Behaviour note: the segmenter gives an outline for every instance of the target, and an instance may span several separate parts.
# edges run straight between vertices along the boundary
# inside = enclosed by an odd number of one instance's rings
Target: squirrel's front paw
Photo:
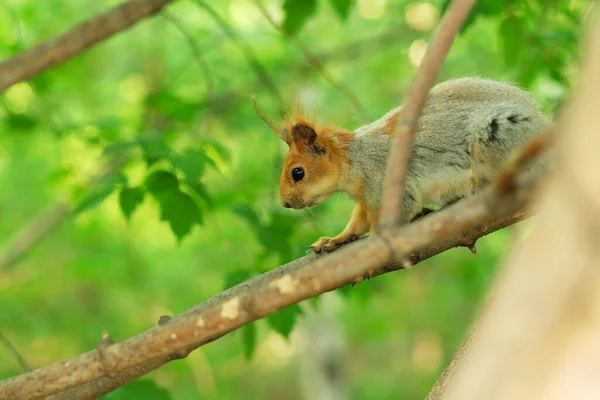
[[[358,236],[354,235],[344,236],[340,235],[333,238],[323,237],[309,247],[317,254],[324,252],[330,252],[335,250],[345,244],[357,240]]]

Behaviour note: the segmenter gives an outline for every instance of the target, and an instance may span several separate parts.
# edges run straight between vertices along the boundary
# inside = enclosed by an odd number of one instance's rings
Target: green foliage
[[[122,211],[125,217],[129,220],[131,216],[135,210],[143,201],[145,193],[144,189],[140,187],[129,187],[121,189],[119,193],[119,203]]]
[[[88,193],[84,194],[82,199],[78,203],[74,210],[74,214],[78,214],[90,209],[98,205],[120,187],[127,184],[127,180],[122,172],[118,171],[118,172],[111,173],[98,184]],[[85,191],[85,189],[81,189],[78,191]]]
[[[256,327],[255,323],[251,323],[246,325],[242,328],[242,337],[244,352],[244,356],[246,360],[252,359],[256,349],[257,340],[257,336]]]
[[[285,213],[283,213],[278,210],[271,213],[269,221],[265,222],[260,219],[256,211],[248,205],[242,204],[235,204],[231,209],[246,221],[254,232],[257,239],[263,247],[263,254],[258,258],[261,260],[272,254],[279,254],[281,260],[283,261],[291,259],[293,254],[293,244],[291,241],[294,229],[298,222],[298,217]]]
[[[301,29],[308,19],[316,13],[317,9],[317,0],[284,0],[283,9],[285,14],[285,18],[283,25],[286,29],[293,33],[297,33]]]
[[[151,173],[146,179],[145,186],[149,193],[158,201],[161,211],[160,216],[161,220],[168,222],[173,232],[180,241],[189,233],[195,224],[200,225],[204,222],[201,209],[191,196],[181,190],[179,181],[176,175],[171,172],[163,170],[158,170]]]
[[[292,331],[298,317],[302,313],[300,307],[296,304],[287,307],[276,312],[268,316],[267,320],[272,329],[279,333],[285,337],[288,338]]]
[[[147,379],[141,379],[127,384],[113,392],[102,397],[102,399],[109,400],[128,400],[133,399],[156,400],[171,400],[172,398],[169,392],[156,384],[153,380]]]
[[[351,9],[354,5],[355,1],[353,0],[330,0],[330,2],[338,15],[342,20],[346,20],[348,17],[350,13]]]

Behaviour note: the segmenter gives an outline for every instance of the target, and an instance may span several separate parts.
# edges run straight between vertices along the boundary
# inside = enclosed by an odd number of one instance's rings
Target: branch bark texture
[[[172,359],[184,357],[193,349],[218,338],[242,326],[290,305],[359,280],[366,276],[374,276],[403,268],[396,260],[411,259],[414,264],[455,246],[470,246],[480,237],[517,221],[527,216],[527,209],[535,183],[530,183],[500,197],[491,189],[427,216],[413,223],[358,241],[325,256],[309,255],[234,287],[175,317],[166,322],[127,340],[109,345],[100,345],[98,349],[50,366],[0,382],[0,398],[32,399],[58,394],[55,398],[63,398],[63,392],[78,398],[94,398],[144,374]]]
[[[131,0],[105,13],[84,22],[70,30],[52,39],[43,42],[7,60],[0,63],[0,92],[17,83],[28,79],[57,65],[61,64],[95,44],[134,25],[141,20],[158,12],[173,0]]]

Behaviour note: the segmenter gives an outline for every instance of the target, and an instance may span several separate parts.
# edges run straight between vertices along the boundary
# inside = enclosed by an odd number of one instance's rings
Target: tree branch
[[[24,358],[13,343],[4,335],[0,332],[0,340],[4,345],[16,359],[20,367],[25,371],[31,371],[31,369]]]
[[[365,276],[374,276],[403,268],[396,260],[410,258],[413,264],[456,246],[471,246],[476,239],[528,216],[527,205],[532,197],[535,182],[529,182],[524,186],[498,197],[492,188],[414,222],[350,244],[333,253],[323,256],[309,255],[266,273],[254,279],[236,286],[172,318],[167,322],[124,341],[106,346],[47,367],[0,382],[0,398],[39,398],[70,389],[69,395],[87,393],[91,398],[105,393],[140,376],[172,359],[184,357],[192,350],[249,323],[290,305],[359,280]]]
[[[7,60],[0,63],[0,92],[17,83],[23,81],[64,62],[97,43],[132,26],[144,18],[156,13],[175,0],[131,0],[105,13],[84,22],[67,32],[52,39],[43,42]]]
[[[391,147],[381,208],[379,230],[402,223],[402,210],[404,186],[414,134],[418,128],[418,121],[426,102],[428,92],[431,87],[456,35],[470,11],[476,0],[453,0],[443,17],[438,31],[427,50],[418,70],[412,82],[403,110],[397,123],[394,143]]]

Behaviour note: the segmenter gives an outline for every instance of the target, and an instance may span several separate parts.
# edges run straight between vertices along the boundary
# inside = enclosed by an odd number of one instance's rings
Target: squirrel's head
[[[254,100],[254,105],[259,116],[289,147],[289,151],[284,161],[280,179],[280,200],[283,207],[298,209],[315,206],[321,203],[332,194],[343,189],[342,169],[348,164],[345,148],[355,133],[329,125],[318,126],[312,121],[307,120],[299,109],[292,117],[288,118],[283,126],[277,126],[264,116]]]

